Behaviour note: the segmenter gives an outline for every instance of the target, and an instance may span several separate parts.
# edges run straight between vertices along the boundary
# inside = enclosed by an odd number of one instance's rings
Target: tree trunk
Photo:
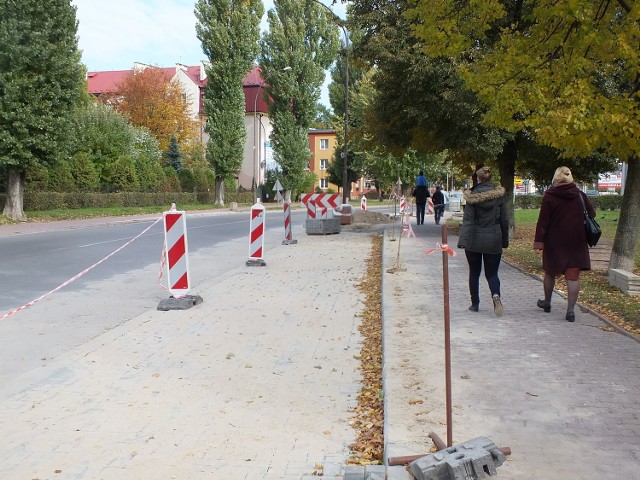
[[[632,273],[640,234],[640,216],[638,213],[640,210],[640,158],[631,158],[628,162],[628,168],[625,187],[625,193],[622,200],[620,215],[610,259],[610,268],[626,270]]]
[[[284,202],[287,203],[291,204],[291,195],[292,191],[288,189],[284,191]]]
[[[222,178],[216,178],[215,181],[215,204],[217,205],[224,206],[224,182]]]
[[[26,179],[26,172],[9,168],[8,170],[6,202],[4,207],[3,214],[12,219],[18,221],[26,221],[26,217],[24,214],[23,207],[24,191]]]
[[[497,160],[501,179],[501,184],[505,189],[505,205],[508,218],[509,228],[509,238],[513,238],[515,231],[514,195],[514,187],[515,165],[518,154],[517,145],[515,140],[505,142],[502,152],[498,156]]]

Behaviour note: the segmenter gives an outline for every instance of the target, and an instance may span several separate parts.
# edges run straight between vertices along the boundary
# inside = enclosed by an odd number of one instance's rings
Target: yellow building
[[[339,193],[339,186],[329,183],[327,169],[332,162],[334,157],[334,153],[337,146],[336,131],[329,129],[310,129],[308,135],[311,154],[311,158],[308,166],[308,170],[316,174],[317,180],[315,186],[310,193],[314,193],[318,187],[321,191],[325,192],[329,189],[335,193]]]

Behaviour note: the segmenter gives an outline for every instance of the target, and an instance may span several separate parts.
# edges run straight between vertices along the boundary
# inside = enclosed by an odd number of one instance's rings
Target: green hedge
[[[126,207],[167,206],[174,202],[178,205],[191,204],[214,204],[215,197],[213,192],[186,193],[158,192],[149,193],[137,192],[103,193],[92,193],[74,192],[68,193],[32,191],[24,194],[24,211],[38,211],[62,209]],[[253,204],[253,192],[230,192],[225,195],[226,203],[236,202],[240,204]],[[5,204],[6,194],[0,194],[0,207]]]
[[[596,210],[620,210],[623,196],[619,195],[599,195],[597,196],[589,196],[588,198]],[[516,209],[536,209],[541,207],[542,196],[538,195],[516,195],[514,204]]]

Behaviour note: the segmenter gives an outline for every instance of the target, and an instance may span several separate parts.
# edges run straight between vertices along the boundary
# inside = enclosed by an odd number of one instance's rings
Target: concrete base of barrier
[[[282,245],[298,244],[296,239],[292,239],[290,240],[284,240],[282,241]]]
[[[309,235],[322,235],[340,233],[341,229],[341,224],[339,218],[332,218],[328,219],[307,219],[305,225],[306,233]]]
[[[190,308],[203,302],[203,300],[200,296],[196,295],[187,295],[180,298],[171,297],[167,299],[161,300],[156,309],[162,311],[177,310],[187,310]]]
[[[246,266],[266,266],[266,262],[262,259],[251,258],[246,261]]]

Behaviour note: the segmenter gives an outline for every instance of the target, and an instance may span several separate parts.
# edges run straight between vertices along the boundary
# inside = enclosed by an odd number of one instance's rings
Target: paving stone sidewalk
[[[566,300],[554,294],[551,313],[545,313],[534,303],[542,294],[541,282],[502,262],[500,269],[504,315],[498,319],[494,314],[489,291],[482,275],[480,312],[468,311],[467,266],[463,251],[454,248],[458,254],[448,258],[452,357],[453,445],[480,436],[488,436],[499,446],[511,446],[512,456],[498,470],[498,477],[513,480],[535,479],[554,480],[612,480],[640,478],[640,343],[635,339],[603,329],[605,325],[597,316],[578,309],[575,323],[565,322]],[[432,430],[446,441],[442,253],[426,254],[425,249],[435,247],[441,240],[441,232],[430,217],[424,226],[411,225],[418,238],[402,239],[399,257],[405,270],[385,274],[383,295],[385,366],[385,438],[388,457],[424,453],[434,445],[427,435]],[[385,271],[396,264],[398,256],[398,232],[388,232],[385,238]],[[389,467],[390,479],[410,478],[403,467]],[[451,237],[448,243],[455,247],[457,237]]]

